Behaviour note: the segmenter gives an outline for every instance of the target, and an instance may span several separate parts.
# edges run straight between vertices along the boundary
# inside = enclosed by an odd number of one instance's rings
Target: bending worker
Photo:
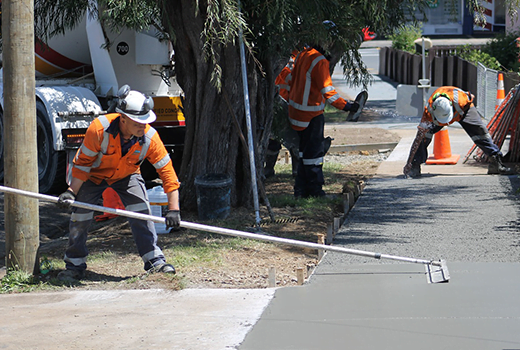
[[[153,102],[152,98],[136,91],[130,90],[127,84],[119,90],[117,104],[114,113],[101,116],[93,121],[88,128],[83,142],[74,159],[70,187],[59,196],[58,205],[65,208],[69,207],[73,200],[96,205],[106,188],[111,187],[120,197],[126,209],[138,213],[151,214],[145,184],[140,172],[140,166],[146,158],[155,167],[163,183],[163,188],[168,198],[168,210],[165,216],[167,227],[177,228],[180,224],[180,213],[178,189],[180,185],[168,153],[155,129],[148,125],[156,120],[156,116],[152,110]],[[74,207],[69,226],[69,240],[65,255],[66,270],[59,273],[58,278],[65,281],[78,280],[85,277],[86,263],[88,252],[86,244],[88,229],[95,213],[91,210]],[[157,245],[157,236],[153,222],[129,218],[129,222],[138,252],[144,263],[144,270],[153,272],[175,273],[174,267],[166,262],[163,253]]]
[[[323,189],[324,179],[322,170],[324,153],[324,110],[326,101],[339,110],[354,112],[358,110],[359,106],[358,102],[348,102],[337,93],[333,85],[329,70],[329,60],[325,55],[325,49],[317,46],[305,48],[297,57],[288,83],[290,87],[288,96],[289,112],[289,118],[292,128],[298,132],[299,138],[299,153],[300,159],[294,187],[294,197],[318,197],[325,196]]]
[[[403,170],[404,176],[417,177],[421,177],[421,164],[426,162],[428,156],[427,147],[431,142],[433,135],[445,127],[454,123],[458,122],[479,148],[491,159],[492,163],[489,168],[489,173],[499,173],[506,174],[512,171],[503,165],[503,155],[497,145],[494,144],[486,126],[477,111],[473,103],[474,95],[470,93],[453,86],[445,86],[439,88],[431,95],[425,108],[423,114],[414,142],[412,144],[408,160]]]

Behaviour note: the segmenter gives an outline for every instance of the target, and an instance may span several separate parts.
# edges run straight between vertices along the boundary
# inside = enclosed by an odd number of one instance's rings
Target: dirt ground
[[[137,254],[130,230],[125,218],[116,218],[94,223],[89,235],[88,246],[90,253],[86,280],[74,288],[87,289],[210,288],[265,288],[269,286],[269,271],[275,269],[277,286],[297,285],[297,269],[304,269],[304,275],[309,274],[318,262],[317,251],[256,241],[237,247],[230,245],[225,249],[220,249],[212,262],[201,264],[176,264],[177,276],[149,275],[143,272],[142,263]],[[328,226],[332,224],[335,217],[344,216],[344,206],[338,206],[331,211],[314,213],[310,216],[302,214],[302,207],[272,207],[275,218],[282,218],[276,222],[263,225],[258,233],[317,242],[318,234],[326,234]],[[40,202],[40,225],[41,239],[40,256],[62,260],[67,243],[69,214],[56,209],[55,204]],[[335,176],[344,185],[332,193],[338,195],[353,189],[348,187],[363,182],[375,174],[380,160],[370,156],[378,151],[332,154],[337,159],[356,158]],[[333,145],[398,142],[399,138],[396,134],[380,128],[359,128],[350,124],[327,125],[325,136],[334,137]],[[172,233],[159,235],[159,244],[169,260],[175,256],[175,247],[204,244],[208,246],[229,238],[185,229]],[[232,208],[228,221],[237,223],[235,228],[254,232],[255,215],[254,210]],[[292,194],[293,181],[279,181],[278,175],[266,180],[266,190],[268,197],[277,193]],[[37,277],[43,281],[51,281],[64,266],[59,266],[48,273]],[[197,214],[184,211],[181,216],[184,221],[197,222]],[[266,206],[261,204],[261,218],[270,218]],[[4,253],[0,247],[0,265],[4,262]],[[282,153],[279,162],[285,161]],[[104,261],[99,265],[98,260]]]

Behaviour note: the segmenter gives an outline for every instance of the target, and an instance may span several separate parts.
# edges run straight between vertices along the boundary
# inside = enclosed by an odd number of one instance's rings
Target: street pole
[[[6,186],[36,192],[38,191],[37,137],[36,126],[35,79],[34,38],[34,0],[2,0],[3,73],[4,123],[4,133],[2,137],[4,145],[4,182]],[[4,205],[6,241],[6,267],[20,270],[30,273],[37,271],[37,253],[39,245],[39,218],[38,199],[24,198],[10,194],[5,194]]]
[[[242,79],[243,83],[244,101],[246,118],[246,122],[248,134],[249,158],[250,163],[251,179],[256,222],[255,220],[258,229],[261,221],[259,211],[259,202],[256,172],[255,157],[254,139],[253,139],[251,115],[250,110],[248,86],[247,73],[245,55],[243,32],[243,30],[240,26],[239,35],[241,64]],[[238,0],[238,7],[240,11],[240,0]]]
[[[422,110],[426,105],[428,98],[428,93],[427,95],[428,90],[431,86],[426,70],[426,57],[425,50],[430,49],[432,45],[431,40],[425,41],[424,36],[420,39],[416,39],[415,43],[421,42],[422,54],[422,79],[419,79],[419,83],[418,88],[422,88],[422,94],[423,100],[422,109],[420,109],[420,113],[422,113]]]

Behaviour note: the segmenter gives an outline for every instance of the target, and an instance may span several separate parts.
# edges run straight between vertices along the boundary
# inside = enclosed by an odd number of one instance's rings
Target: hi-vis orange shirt
[[[290,88],[287,82],[290,77],[291,72],[291,68],[286,65],[282,70],[275,80],[275,86],[276,84],[279,88],[279,95],[286,101],[288,101],[289,97],[289,92]]]
[[[291,75],[289,95],[289,117],[291,125],[295,130],[300,131],[306,129],[313,118],[323,113],[326,101],[336,108],[341,110],[347,105],[347,101],[342,98],[334,89],[329,71],[329,62],[320,52],[313,48],[306,48],[297,57]]]
[[[471,106],[473,106],[473,97],[471,93],[452,86],[443,86],[434,91],[434,92],[430,97],[424,110],[420,125],[426,128],[432,123],[441,126],[445,126],[460,121]],[[451,102],[453,110],[453,119],[447,124],[439,123],[433,116],[433,112],[432,105],[434,100],[442,96],[449,98]]]
[[[150,125],[146,125],[145,134],[142,139],[131,146],[127,153],[123,157],[122,153],[120,133],[115,137],[106,131],[110,124],[121,115],[117,113],[101,116],[93,121],[88,128],[82,145],[75,156],[72,171],[72,176],[83,181],[90,180],[98,185],[104,180],[111,184],[128,176],[135,173],[140,173],[140,165],[146,159],[154,166],[163,182],[163,188],[165,193],[171,192],[179,188],[180,184],[168,153],[157,132]]]

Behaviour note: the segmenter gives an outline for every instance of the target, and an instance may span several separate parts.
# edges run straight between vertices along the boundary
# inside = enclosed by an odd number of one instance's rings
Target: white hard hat
[[[448,124],[453,118],[453,111],[452,104],[451,100],[447,97],[443,96],[440,96],[434,100],[432,104],[433,116],[439,123],[444,124]]]
[[[131,90],[128,85],[124,85],[118,92],[118,100],[116,108],[116,112],[124,114],[134,121],[143,124],[148,124],[153,122],[156,120],[156,116],[152,109],[154,105],[152,98],[137,91]]]

